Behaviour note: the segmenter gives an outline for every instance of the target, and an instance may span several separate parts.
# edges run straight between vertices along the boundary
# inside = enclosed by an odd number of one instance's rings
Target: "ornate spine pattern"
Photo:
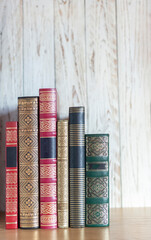
[[[68,192],[68,120],[59,120],[57,123],[57,170],[58,176],[57,174],[58,188],[58,227],[61,228],[68,228],[69,224],[69,208],[68,197],[69,199]]]
[[[18,131],[17,122],[6,122],[6,229],[14,229],[18,228],[18,150]]]
[[[109,135],[107,134],[87,134],[86,137],[86,226],[88,227],[92,227],[109,226]]]
[[[70,196],[70,227],[84,227],[85,225],[85,134],[85,112],[84,107],[70,107],[69,112],[69,122],[70,144]]]
[[[18,99],[19,115],[19,197],[20,219],[20,228],[39,228],[39,187],[38,182],[39,178],[38,159],[38,97],[22,97]]]
[[[57,98],[56,89],[50,88],[45,89],[39,89],[39,101],[40,107],[39,105],[40,113],[40,227],[44,229],[48,229],[57,228],[57,189],[56,166],[57,162],[56,157],[56,132],[57,110]]]

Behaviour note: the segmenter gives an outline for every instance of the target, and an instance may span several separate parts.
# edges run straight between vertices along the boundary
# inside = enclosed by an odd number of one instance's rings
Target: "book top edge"
[[[67,123],[68,125],[68,120],[57,120],[58,124],[65,123]]]
[[[18,97],[18,99],[22,99],[33,98],[39,98],[39,96],[24,96],[22,97]]]
[[[85,107],[83,106],[79,106],[75,107],[69,107],[69,113],[75,113],[84,112],[85,111]]]
[[[85,134],[86,138],[87,136],[90,137],[92,136],[93,137],[97,136],[95,137],[108,136],[110,135],[107,133],[103,134],[99,133],[101,134]]]
[[[18,122],[16,121],[7,121],[6,123],[6,127],[17,127]]]
[[[39,92],[45,91],[49,91],[51,92],[54,91],[52,92],[56,91],[56,88],[41,88],[40,87]]]

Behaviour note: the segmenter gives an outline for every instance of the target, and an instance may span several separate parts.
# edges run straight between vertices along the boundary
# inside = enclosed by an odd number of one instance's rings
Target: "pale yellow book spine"
[[[61,228],[68,228],[69,226],[69,199],[68,174],[68,168],[69,170],[68,163],[69,165],[68,156],[68,120],[59,120],[57,123],[57,171],[58,177],[57,175],[58,193],[58,227]]]

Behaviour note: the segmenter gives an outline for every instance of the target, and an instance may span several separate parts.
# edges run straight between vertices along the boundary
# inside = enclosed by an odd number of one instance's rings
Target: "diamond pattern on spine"
[[[108,197],[108,177],[87,177],[86,180],[87,187],[86,190],[86,197],[100,198],[101,197]]]
[[[32,194],[32,197],[28,196],[26,197],[22,196],[20,197],[20,201],[22,208],[23,211],[25,209],[27,213],[29,211],[27,210],[32,210],[33,212],[34,209],[37,210],[37,196],[33,196]],[[21,214],[22,216],[22,212],[23,212],[22,210]]]
[[[20,98],[18,103],[19,107],[19,179],[20,209],[20,226],[26,228],[39,227],[38,221],[39,213],[39,192],[38,179],[39,175],[38,170],[38,97],[30,98],[26,98]]]
[[[32,183],[26,181],[22,181],[20,187],[21,185],[20,190],[20,194],[26,194],[37,193],[38,191],[38,185],[36,183],[38,181],[35,180],[35,185],[34,182]]]
[[[27,114],[24,112],[23,111],[21,115],[20,113],[19,120],[21,123],[21,128],[24,129],[24,128],[28,131],[30,131],[26,128],[35,128],[35,127],[38,123],[37,116],[34,115],[36,114],[30,114],[32,113],[28,114]]]
[[[29,165],[34,163],[36,161],[37,157],[37,150],[35,149],[36,150],[32,150],[32,154],[31,152],[27,150],[28,151],[21,151],[19,152],[20,156],[20,165],[23,164],[29,164]]]
[[[99,137],[86,137],[86,155],[87,157],[92,156],[108,156],[108,137],[106,136],[103,136]]]
[[[21,165],[19,169],[19,173],[21,177],[21,180],[24,179],[22,180],[27,179],[31,180],[35,179],[38,180],[38,165],[32,166]]]
[[[87,204],[86,207],[86,223],[91,225],[94,224],[98,224],[107,225],[108,223],[108,205],[107,203],[105,204]]]
[[[38,132],[36,135],[35,132],[33,136],[33,134],[27,134],[29,135],[24,134],[23,137],[21,134],[20,136],[20,140],[19,138],[20,142],[20,146],[22,149],[23,151],[23,149],[28,147],[31,148],[29,147],[36,148],[37,148],[37,144]]]

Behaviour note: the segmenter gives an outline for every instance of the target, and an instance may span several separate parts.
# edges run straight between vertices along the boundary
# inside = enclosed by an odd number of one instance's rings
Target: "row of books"
[[[6,229],[21,228],[41,228],[46,229],[75,227],[96,226],[109,226],[109,134],[85,134],[85,112],[84,107],[69,107],[69,125],[67,120],[57,120],[57,93],[55,88],[39,89],[39,97],[22,97],[18,98],[18,122],[7,122],[6,125]]]

